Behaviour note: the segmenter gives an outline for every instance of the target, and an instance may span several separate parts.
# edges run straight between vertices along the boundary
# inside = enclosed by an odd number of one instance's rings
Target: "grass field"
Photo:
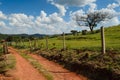
[[[67,50],[68,49],[74,49],[87,50],[96,51],[100,51],[101,49],[101,41],[100,30],[99,32],[92,34],[88,33],[87,35],[82,35],[80,32],[78,36],[68,35],[65,36],[66,40],[65,41]],[[109,51],[120,51],[119,48],[120,50],[120,26],[112,26],[114,27],[105,28],[105,33],[106,49]],[[58,49],[62,49],[63,47],[63,39],[62,41],[63,37],[62,36],[58,36],[54,38],[48,38],[48,45],[49,49],[55,48]],[[45,49],[46,47],[46,39],[42,39],[35,41],[37,42],[36,44],[38,48],[42,48]],[[26,42],[22,43],[18,43],[19,47],[20,45],[24,47],[29,47],[29,42]],[[31,42],[32,46],[34,46],[34,41]]]
[[[66,46],[69,50],[70,49],[80,49],[85,50],[83,49],[88,50],[94,50],[92,51],[96,50],[100,50],[101,48],[101,39],[100,32],[93,34],[82,35],[80,32],[78,36],[68,35],[66,37],[66,42],[65,40]],[[105,28],[105,36],[106,46],[107,50],[115,50],[119,51],[120,47],[120,26],[112,26],[114,27]],[[63,47],[63,43],[62,36],[60,36],[53,38],[49,38],[48,41],[48,45],[49,49],[54,48],[54,47],[58,49],[62,49]],[[44,39],[40,40],[38,40],[37,43],[38,46],[41,47],[45,48],[46,46],[46,40]],[[29,45],[28,42],[27,45]],[[33,43],[34,45],[34,42]]]

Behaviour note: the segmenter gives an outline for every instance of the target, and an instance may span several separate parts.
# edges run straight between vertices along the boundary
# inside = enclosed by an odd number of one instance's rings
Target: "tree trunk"
[[[91,25],[90,28],[91,33],[95,33],[93,31],[93,27]]]

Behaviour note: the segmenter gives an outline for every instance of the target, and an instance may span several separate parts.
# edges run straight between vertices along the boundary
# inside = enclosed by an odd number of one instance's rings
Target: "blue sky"
[[[0,0],[1,4],[0,10],[7,14],[16,13],[24,13],[28,15],[35,15],[33,16],[39,15],[41,10],[44,10],[49,13],[52,13],[56,10],[53,10],[57,8],[53,6],[50,5],[52,4],[50,4],[45,0]]]
[[[45,34],[55,34],[65,32],[69,32],[74,29],[80,31],[78,30],[87,29],[89,28],[78,26],[74,20],[72,20],[72,16],[73,18],[75,14],[82,14],[91,11],[98,10],[109,11],[113,14],[118,14],[114,18],[110,20],[110,22],[112,21],[114,22],[109,24],[109,21],[105,22],[102,22],[101,25],[108,26],[116,25],[120,24],[120,16],[119,18],[120,12],[120,0],[0,0],[0,33],[11,34],[18,34],[23,33],[32,34],[36,33]]]

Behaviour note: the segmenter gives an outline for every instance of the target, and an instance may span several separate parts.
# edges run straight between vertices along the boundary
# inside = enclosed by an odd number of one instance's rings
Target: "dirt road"
[[[13,54],[16,58],[16,69],[12,74],[16,79],[17,80],[46,80],[43,76],[43,75],[38,72],[30,63],[20,56],[18,52],[14,49],[13,48],[9,48],[9,52]]]
[[[14,76],[16,80],[46,80],[43,75],[38,72],[37,69],[34,68],[29,62],[19,55],[19,52],[15,49],[10,47],[9,50],[9,52],[13,54],[15,56],[16,60],[16,70],[14,71],[12,71],[13,78]],[[54,80],[87,80],[85,77],[78,75],[65,69],[60,65],[54,62],[48,60],[42,57],[37,55],[29,54],[31,56],[35,59],[47,70],[51,73],[54,78]]]
[[[40,64],[43,65],[44,69],[45,68],[53,75],[54,79],[55,80],[87,80],[85,77],[78,75],[65,69],[61,66],[56,63],[55,63],[44,58],[43,57],[31,54],[32,57],[34,58],[38,61],[39,61]]]

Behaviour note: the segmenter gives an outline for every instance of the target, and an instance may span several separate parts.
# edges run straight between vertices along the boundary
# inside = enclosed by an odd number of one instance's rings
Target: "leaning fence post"
[[[105,54],[105,40],[104,31],[104,27],[102,25],[101,30],[101,40],[102,50],[102,54]]]
[[[66,48],[65,41],[65,33],[63,31],[63,50],[67,49]]]

